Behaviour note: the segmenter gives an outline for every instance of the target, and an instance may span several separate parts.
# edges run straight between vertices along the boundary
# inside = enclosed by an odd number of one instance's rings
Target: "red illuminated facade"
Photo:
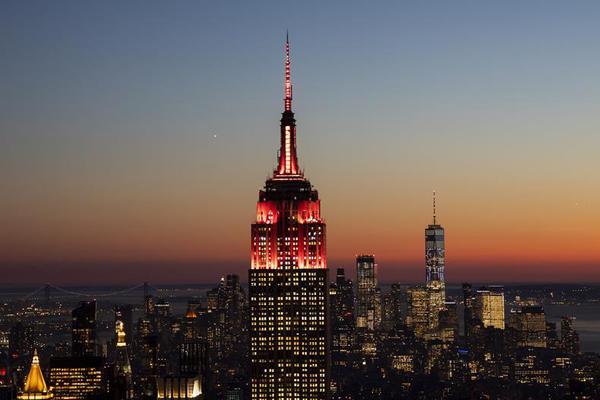
[[[296,149],[296,123],[292,109],[292,87],[290,73],[290,58],[289,43],[286,39],[285,54],[285,96],[280,131],[280,148],[276,168],[259,194],[256,210],[256,220],[251,227],[251,266],[249,273],[251,399],[283,399],[328,400],[330,361],[328,322],[328,282],[326,256],[326,239],[325,224],[321,218],[318,194],[299,168]]]
[[[321,219],[318,193],[304,176],[298,165],[296,146],[296,123],[292,109],[292,89],[290,69],[289,41],[286,42],[284,112],[282,114],[280,132],[280,146],[277,166],[272,177],[266,183],[264,189],[260,191],[256,211],[256,221],[252,226],[252,269],[299,268],[326,268],[325,224]]]

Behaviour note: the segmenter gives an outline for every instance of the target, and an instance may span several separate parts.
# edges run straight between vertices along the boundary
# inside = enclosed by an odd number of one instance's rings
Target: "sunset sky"
[[[424,281],[424,229],[431,220],[431,191],[437,190],[438,220],[446,229],[446,278],[451,282],[600,281],[600,1],[513,1],[357,2],[159,2],[3,1],[0,10],[0,282],[105,283],[153,282],[186,283],[212,282],[225,273],[238,272],[245,280],[249,262],[250,230],[259,190],[275,165],[283,91],[283,44],[289,28],[300,164],[320,195],[328,232],[329,267],[353,268],[356,253],[375,253],[382,281]]]

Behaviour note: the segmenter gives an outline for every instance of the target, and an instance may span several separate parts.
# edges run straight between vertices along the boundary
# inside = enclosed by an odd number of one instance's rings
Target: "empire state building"
[[[326,255],[326,227],[321,217],[318,193],[304,176],[298,164],[296,149],[296,123],[292,109],[292,88],[290,70],[290,55],[289,40],[285,42],[285,97],[280,129],[280,146],[276,168],[259,194],[256,210],[256,222],[251,225],[251,268],[249,272],[251,389],[251,399],[328,399],[329,381],[328,302],[327,298],[328,282]]]

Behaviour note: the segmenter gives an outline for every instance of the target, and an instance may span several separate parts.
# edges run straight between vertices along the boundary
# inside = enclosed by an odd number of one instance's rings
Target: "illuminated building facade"
[[[498,329],[505,329],[504,288],[501,286],[489,286],[489,287],[478,289],[475,296],[474,309],[474,318],[481,323],[484,328],[491,327]]]
[[[256,222],[251,226],[251,268],[249,272],[250,320],[251,399],[328,399],[330,357],[328,331],[328,286],[325,224],[321,218],[318,193],[304,176],[298,165],[296,150],[296,127],[292,105],[292,88],[290,74],[289,42],[286,40],[284,112],[281,119],[280,138],[281,142],[277,166],[271,178],[266,181],[264,189],[260,191],[257,206]]]
[[[426,285],[430,292],[431,302],[431,311],[437,314],[444,308],[445,296],[445,238],[444,229],[441,225],[437,224],[436,217],[435,191],[433,194],[433,224],[430,224],[425,230],[425,252],[426,274]]]
[[[133,397],[132,376],[132,370],[127,349],[126,334],[123,322],[117,319],[115,326],[116,341],[115,350],[115,362],[113,368],[112,384],[111,391],[113,392],[116,399],[121,400],[131,399]]]
[[[201,381],[199,377],[171,376],[166,377],[157,378],[157,392],[156,399],[163,399],[174,400],[177,399],[202,399],[203,397]]]
[[[381,321],[381,310],[380,291],[378,290],[377,273],[377,266],[374,255],[359,255],[356,260],[357,282],[357,305],[356,309],[357,313],[356,320],[357,328],[361,329],[374,330],[378,328]]]
[[[40,367],[38,355],[36,351],[34,351],[33,359],[31,365],[28,375],[27,375],[23,389],[17,394],[17,399],[22,400],[38,400],[51,399],[54,397],[52,391],[47,386]]]
[[[423,286],[418,286],[407,289],[407,305],[406,326],[412,329],[416,337],[423,339],[431,330],[431,325],[430,298],[428,288]]]
[[[80,306],[72,311],[72,357],[96,356],[96,300],[81,302]]]
[[[50,384],[54,391],[54,398],[61,400],[84,400],[89,396],[101,393],[107,390],[104,378],[104,358],[93,356],[85,356],[83,357],[55,357],[50,359]]]

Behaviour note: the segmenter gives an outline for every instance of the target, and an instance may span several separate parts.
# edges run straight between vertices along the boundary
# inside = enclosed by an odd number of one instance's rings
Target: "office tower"
[[[51,389],[47,386],[40,367],[37,352],[34,350],[33,358],[29,372],[25,380],[24,388],[17,394],[17,399],[22,400],[34,400],[52,399],[54,396]]]
[[[403,325],[402,316],[403,303],[405,303],[405,295],[400,284],[395,282],[391,286],[389,291],[382,297],[382,328],[388,331],[394,329],[398,329]]]
[[[574,355],[579,354],[580,349],[579,336],[577,332],[573,329],[573,325],[574,317],[570,317],[563,316],[561,319],[561,332],[560,345],[563,351],[569,354]]]
[[[359,255],[356,259],[357,282],[356,321],[357,328],[362,329],[366,329],[372,331],[378,328],[381,320],[381,315],[380,300],[377,298],[380,293],[377,286],[377,266],[373,255]]]
[[[349,354],[352,351],[354,343],[354,290],[352,281],[345,278],[345,272],[343,268],[337,268],[336,281],[331,283],[329,292],[330,298],[330,315],[332,346],[331,350],[332,352],[333,363],[343,362],[344,356]]]
[[[96,301],[89,301],[81,302],[79,307],[72,311],[72,357],[95,356],[96,354]]]
[[[208,373],[209,359],[206,342],[201,340],[197,340],[193,341],[186,341],[179,345],[179,374],[189,376],[196,375],[207,376]]]
[[[321,219],[318,193],[304,176],[298,165],[296,150],[296,125],[292,108],[292,88],[290,76],[289,43],[286,39],[284,111],[281,120],[280,137],[281,143],[277,165],[272,177],[266,181],[264,189],[260,191],[257,206],[256,222],[251,226],[251,268],[249,272],[250,319],[251,399],[328,399],[329,380],[328,287],[325,222]]]
[[[457,306],[456,302],[445,302],[444,309],[440,311],[439,316],[439,336],[441,341],[445,343],[450,343],[455,341],[458,337],[458,327]]]
[[[426,274],[426,286],[430,292],[431,301],[430,305],[432,313],[436,314],[443,309],[445,300],[445,280],[444,276],[445,264],[445,245],[444,228],[437,223],[435,190],[433,193],[433,224],[430,224],[425,230],[425,252]],[[437,318],[434,314],[433,319]]]
[[[424,339],[431,330],[432,326],[432,314],[430,311],[430,294],[428,288],[423,286],[418,286],[407,289],[407,305],[406,326],[412,329],[417,338]]]
[[[474,318],[481,323],[484,328],[491,327],[499,329],[505,329],[504,291],[503,286],[491,286],[487,287],[481,288],[476,291],[474,306]]]
[[[129,356],[127,350],[126,334],[123,322],[117,319],[115,327],[116,342],[111,391],[114,399],[123,400],[132,398],[133,394],[132,377],[132,371]]]
[[[54,398],[58,400],[84,400],[93,395],[99,394],[106,391],[106,386],[104,371],[105,366],[103,358],[94,356],[84,356],[82,357],[54,357],[50,359],[50,385],[53,389],[54,393]]]
[[[474,320],[474,304],[475,298],[473,294],[472,285],[468,283],[462,283],[463,296],[464,314],[463,313],[464,321],[464,335],[467,339],[470,337],[472,332]]]
[[[218,309],[221,314],[219,319],[222,326],[220,330],[220,348],[223,357],[228,357],[233,356],[241,351],[245,351],[245,345],[247,342],[245,335],[247,331],[246,314],[247,305],[246,300],[246,294],[240,284],[239,276],[234,274],[228,274],[219,292],[218,301]]]
[[[510,327],[515,330],[517,345],[521,347],[534,347],[545,348],[547,344],[546,339],[546,321],[544,309],[540,306],[522,306],[521,308],[510,314]]]

